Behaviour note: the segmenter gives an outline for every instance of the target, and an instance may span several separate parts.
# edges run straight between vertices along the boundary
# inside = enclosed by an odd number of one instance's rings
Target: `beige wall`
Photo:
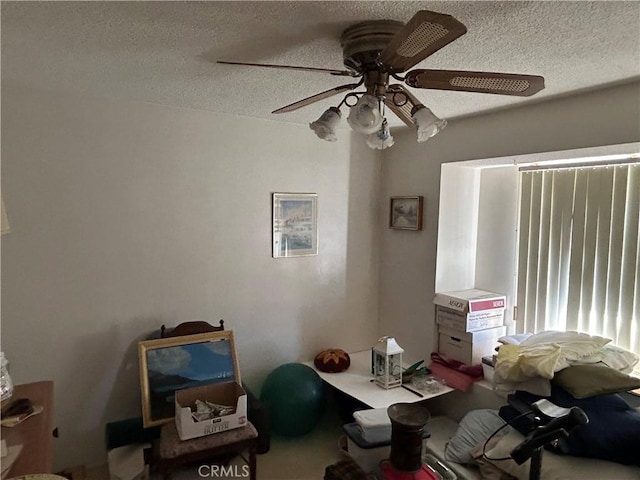
[[[437,137],[418,145],[412,132],[395,131],[396,145],[381,156],[365,148],[360,138],[350,143],[344,131],[336,144],[317,141],[307,127],[142,104],[29,91],[2,84],[2,191],[13,233],[2,237],[2,348],[11,362],[11,373],[18,383],[50,378],[56,382],[56,423],[60,428],[56,465],[104,463],[103,423],[140,413],[136,341],[163,323],[170,325],[189,319],[226,320],[236,335],[243,377],[258,391],[265,374],[280,363],[309,358],[319,349],[334,344],[350,350],[369,347],[381,333],[395,335],[410,359],[425,358],[433,348],[433,309],[440,171],[443,162],[639,141],[640,85],[636,83],[527,107],[454,121]],[[274,191],[306,191],[319,193],[320,256],[277,260],[270,257],[270,193]],[[388,230],[388,197],[394,195],[425,195],[424,229],[420,232]]]
[[[635,82],[540,103],[533,103],[529,106],[451,121],[441,133],[424,144],[418,144],[412,131],[393,132],[397,143],[387,151],[383,163],[381,200],[384,207],[381,212],[380,261],[380,281],[379,320],[381,333],[395,335],[400,345],[404,347],[410,360],[426,359],[435,346],[432,297],[435,291],[438,208],[440,197],[440,167],[442,163],[532,153],[636,142],[640,139],[640,83]],[[385,227],[388,197],[397,195],[422,195],[426,198],[422,232],[391,230]],[[464,94],[452,92],[451,101],[464,101]],[[469,200],[477,197],[477,192],[468,192]]]
[[[371,346],[377,337],[378,260],[377,229],[381,157],[359,143],[350,144],[348,131],[342,132],[340,143],[319,142],[306,126],[261,121],[154,105],[21,90],[2,84],[2,192],[13,233],[2,236],[2,348],[10,362],[10,371],[17,384],[51,378],[55,383],[55,422],[60,431],[56,455],[56,466],[105,463],[104,422],[140,415],[139,387],[136,342],[164,324],[171,325],[191,319],[224,320],[235,335],[243,379],[258,392],[265,375],[280,363],[310,359],[320,349],[335,346],[353,350]],[[271,192],[316,192],[319,197],[319,255],[309,258],[271,259]]]

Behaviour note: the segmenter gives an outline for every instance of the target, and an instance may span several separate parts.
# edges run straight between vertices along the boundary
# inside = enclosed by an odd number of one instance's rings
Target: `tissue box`
[[[185,440],[211,434],[218,433],[231,429],[245,426],[247,422],[247,395],[244,389],[236,382],[223,382],[225,383],[211,384],[177,391],[175,397],[175,418],[177,431],[180,439]],[[231,406],[235,405],[235,412],[231,414],[201,421],[197,421],[193,418],[190,406],[194,404],[195,400],[207,401],[212,403]]]
[[[486,356],[482,358],[481,362],[482,360],[483,376],[488,382],[493,383],[494,374],[496,369],[494,368],[495,364],[493,356]]]

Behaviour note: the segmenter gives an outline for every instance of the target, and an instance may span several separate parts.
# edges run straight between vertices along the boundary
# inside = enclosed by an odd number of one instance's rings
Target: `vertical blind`
[[[537,332],[543,330],[569,330],[585,332],[610,338],[621,347],[640,354],[640,236],[639,232],[640,204],[640,163],[626,165],[568,168],[521,172],[521,197],[518,259],[517,332]]]

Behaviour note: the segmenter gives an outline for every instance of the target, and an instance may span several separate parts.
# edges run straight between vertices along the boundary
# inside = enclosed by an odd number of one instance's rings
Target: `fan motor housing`
[[[377,68],[377,59],[380,52],[388,45],[391,40],[405,24],[402,22],[391,20],[374,20],[356,24],[343,31],[341,38],[341,44],[343,51],[343,61],[346,68],[359,74],[366,70]]]

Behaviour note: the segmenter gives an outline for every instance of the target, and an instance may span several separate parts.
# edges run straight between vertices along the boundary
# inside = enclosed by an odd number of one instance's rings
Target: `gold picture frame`
[[[241,380],[233,335],[233,331],[220,331],[142,341],[138,342],[138,347],[143,423],[145,428],[164,424],[175,418],[175,391],[207,384],[234,381],[241,385]]]
[[[418,231],[422,229],[423,205],[423,196],[399,196],[390,198],[389,228],[396,229]]]

